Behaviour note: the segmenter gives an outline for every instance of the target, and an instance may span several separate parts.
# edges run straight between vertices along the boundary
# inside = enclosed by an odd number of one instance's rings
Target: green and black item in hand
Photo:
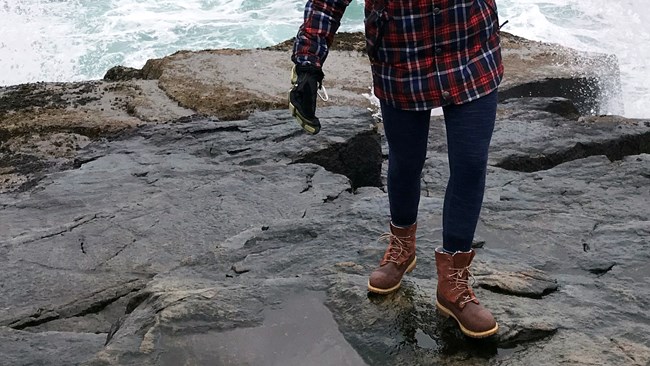
[[[311,65],[294,65],[291,79],[292,87],[289,93],[289,109],[300,125],[308,134],[317,134],[320,130],[320,120],[315,116],[316,106],[316,100],[318,96],[325,101],[327,100],[327,94],[322,85],[324,74],[321,68]],[[323,91],[324,96],[319,93],[319,89]]]

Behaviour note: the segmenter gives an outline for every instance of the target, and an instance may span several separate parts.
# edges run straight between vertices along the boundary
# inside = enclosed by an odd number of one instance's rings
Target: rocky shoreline
[[[333,102],[318,108],[325,129],[315,137],[298,130],[285,108],[289,66],[287,42],[268,49],[183,52],[148,62],[141,70],[115,67],[102,80],[74,83],[37,83],[0,88],[0,261],[3,281],[0,290],[0,363],[10,365],[201,365],[205,364],[360,365],[408,364],[419,365],[558,365],[647,365],[650,361],[650,321],[645,312],[650,303],[650,212],[650,121],[598,114],[620,102],[617,60],[502,34],[506,69],[492,146],[485,203],[475,244],[478,254],[475,272],[477,293],[499,320],[502,329],[492,340],[477,342],[464,338],[453,325],[437,316],[432,302],[436,281],[432,252],[440,243],[440,213],[447,175],[445,133],[441,118],[434,115],[422,187],[418,268],[396,294],[383,297],[369,296],[364,283],[384,248],[374,240],[387,227],[388,211],[384,189],[386,145],[373,112],[369,70],[360,34],[341,34],[325,66],[326,84]]]

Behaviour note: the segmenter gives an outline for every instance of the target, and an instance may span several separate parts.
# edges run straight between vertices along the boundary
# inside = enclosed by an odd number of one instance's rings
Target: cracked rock
[[[533,268],[524,268],[510,271],[498,270],[480,265],[476,265],[476,269],[474,273],[478,286],[493,291],[509,295],[520,296],[535,298],[541,298],[546,295],[555,291],[558,287],[557,281],[542,271],[537,270]]]

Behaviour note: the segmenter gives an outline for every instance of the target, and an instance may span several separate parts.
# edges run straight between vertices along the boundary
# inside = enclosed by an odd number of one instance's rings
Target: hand
[[[324,75],[322,69],[312,65],[295,65],[292,70],[292,75],[291,79],[292,87],[289,93],[289,109],[300,125],[307,133],[314,135],[320,131],[320,120],[315,116],[316,106],[316,99],[319,94],[318,90],[322,88],[322,82]]]

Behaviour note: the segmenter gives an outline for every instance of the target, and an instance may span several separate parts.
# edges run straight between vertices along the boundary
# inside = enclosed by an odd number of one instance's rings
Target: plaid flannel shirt
[[[503,71],[499,35],[499,25],[495,0],[365,0],[365,27],[366,43],[372,69],[374,92],[379,99],[399,109],[414,110],[426,110],[452,103],[460,104],[474,100],[488,94],[497,88],[503,76]],[[308,0],[304,14],[304,20],[295,39],[292,58],[295,64],[311,64],[321,67],[326,58],[335,33],[346,8],[351,0]]]

